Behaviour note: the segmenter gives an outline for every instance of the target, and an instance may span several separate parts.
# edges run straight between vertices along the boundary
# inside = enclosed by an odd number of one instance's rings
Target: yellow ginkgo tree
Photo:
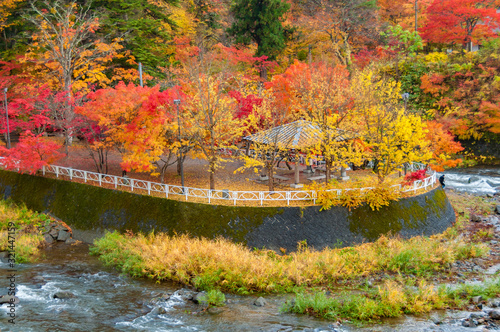
[[[241,137],[242,129],[240,122],[235,116],[235,104],[233,100],[226,91],[228,78],[224,73],[216,73],[209,75],[203,72],[194,70],[188,80],[184,82],[184,91],[187,95],[184,106],[185,117],[184,120],[186,128],[191,131],[189,135],[193,137],[194,145],[193,155],[207,160],[210,180],[210,189],[215,190],[215,173],[222,165],[224,161],[224,155],[220,152],[227,148],[232,149],[236,148],[234,143],[237,138]]]
[[[356,112],[362,127],[362,134],[369,147],[369,155],[375,162],[374,170],[378,177],[380,185],[392,174],[401,169],[403,163],[420,162],[428,162],[432,156],[426,136],[426,129],[419,116],[414,114],[405,114],[404,107],[401,103],[401,91],[399,83],[376,76],[372,70],[368,70],[359,74],[353,81],[353,91],[356,95]]]

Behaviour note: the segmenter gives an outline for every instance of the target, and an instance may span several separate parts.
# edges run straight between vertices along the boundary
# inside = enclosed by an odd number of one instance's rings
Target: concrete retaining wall
[[[342,207],[334,207],[327,211],[320,211],[320,206],[300,207],[235,207],[184,202],[124,192],[60,180],[20,174],[6,171],[0,171],[0,197],[9,198],[19,203],[25,203],[28,208],[42,212],[46,212],[66,222],[74,230],[74,238],[88,242],[104,234],[106,230],[145,232],[188,233],[193,236],[212,238],[223,236],[237,242],[245,243],[249,247],[266,248],[276,250],[283,248],[289,251],[295,250],[298,242],[306,240],[308,245],[317,249],[335,246],[345,246],[363,242],[376,240],[380,235],[390,232],[405,237],[436,234],[444,231],[455,221],[455,214],[443,190],[438,188],[419,196],[400,200],[375,212],[365,206],[350,211]]]

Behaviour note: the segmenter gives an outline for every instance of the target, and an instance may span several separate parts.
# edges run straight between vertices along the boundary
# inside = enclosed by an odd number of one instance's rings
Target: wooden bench
[[[281,182],[282,181],[286,181],[291,179],[288,177],[280,176],[278,175],[274,175],[273,178]]]
[[[324,174],[321,175],[307,178],[308,180],[313,181],[324,179],[326,178],[326,175]]]

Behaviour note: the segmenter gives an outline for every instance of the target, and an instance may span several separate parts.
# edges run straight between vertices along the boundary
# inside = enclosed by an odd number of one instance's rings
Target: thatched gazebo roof
[[[244,137],[243,139],[256,143],[263,144],[276,144],[280,147],[294,149],[301,149],[308,148],[316,144],[321,138],[321,128],[316,124],[310,121],[302,120],[297,121],[279,126]],[[337,140],[345,140],[341,135]]]

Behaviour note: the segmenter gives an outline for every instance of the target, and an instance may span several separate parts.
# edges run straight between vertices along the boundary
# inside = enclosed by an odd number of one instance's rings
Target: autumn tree
[[[241,157],[245,164],[237,171],[242,171],[246,169],[252,169],[256,172],[263,169],[268,178],[268,185],[270,193],[274,191],[274,169],[277,161],[290,155],[290,151],[293,147],[293,142],[295,135],[290,135],[290,132],[299,132],[298,123],[292,124],[288,124],[288,131],[284,127],[290,119],[290,114],[278,105],[272,87],[263,92],[262,97],[259,103],[255,103],[249,113],[245,116],[241,118],[243,127],[246,133],[253,133],[248,142],[252,147],[251,153],[246,154]]]
[[[464,149],[459,142],[455,141],[454,137],[450,132],[445,130],[443,124],[436,121],[427,121],[425,124],[427,130],[426,134],[426,138],[430,143],[429,147],[432,153],[432,165],[433,169],[440,172],[447,168],[456,167],[463,160],[454,158],[455,155]]]
[[[378,177],[379,183],[383,183],[389,175],[400,169],[404,163],[419,162],[426,162],[430,160],[431,154],[426,136],[426,130],[419,115],[405,114],[404,108],[401,104],[401,92],[399,83],[378,77],[372,70],[365,70],[353,80],[353,88],[356,95],[356,111],[359,115],[363,128],[362,133],[370,150],[370,155],[375,161],[374,170]]]
[[[94,140],[94,148],[98,149],[104,144],[112,144],[122,151],[122,159],[121,168],[127,171],[135,170],[141,172],[154,170],[154,164],[164,152],[166,143],[164,135],[169,118],[169,114],[165,110],[165,106],[173,100],[169,91],[160,92],[158,86],[153,88],[136,86],[131,83],[127,85],[120,83],[114,88],[101,89],[87,95],[90,101],[77,108],[77,112],[91,120],[105,136],[105,139]]]
[[[420,31],[423,38],[427,41],[440,44],[459,45],[470,49],[472,42],[477,44],[486,39],[497,36],[495,29],[499,28],[500,20],[500,14],[497,13],[497,6],[498,2],[495,0],[434,0],[427,10],[428,22]]]
[[[83,88],[78,83],[84,80],[93,83],[97,82],[104,77],[102,64],[110,61],[113,57],[117,56],[117,51],[122,48],[118,41],[108,44],[96,38],[95,32],[99,27],[99,22],[96,16],[91,13],[89,7],[81,7],[74,1],[67,3],[62,0],[56,0],[52,2],[45,1],[40,4],[35,2],[31,3],[32,14],[26,17],[40,29],[33,35],[33,41],[31,51],[26,56],[26,61],[34,61],[44,66],[51,73],[55,75],[59,84],[59,88],[67,94],[70,101],[73,89]],[[64,117],[68,122],[72,122],[74,118],[74,109],[68,103],[64,108]],[[66,145],[70,145],[74,134],[71,127],[63,128],[66,139]]]
[[[210,189],[215,190],[215,173],[222,165],[224,161],[223,157],[220,153],[221,149],[231,148],[235,148],[235,139],[241,135],[241,129],[238,120],[234,117],[235,109],[235,102],[225,90],[228,77],[223,73],[208,75],[203,72],[199,71],[192,74],[196,76],[191,76],[191,80],[188,84],[184,86],[184,92],[189,96],[185,102],[184,108],[189,116],[187,121],[195,141],[195,147],[197,155],[207,160],[208,164],[210,181]]]
[[[291,115],[297,119],[305,119],[318,128],[317,139],[309,148],[309,154],[322,155],[326,170],[326,184],[330,180],[332,169],[339,167],[347,167],[347,163],[360,164],[362,154],[353,144],[358,137],[355,133],[360,128],[356,128],[352,110],[353,98],[351,94],[348,70],[342,66],[331,67],[325,64],[318,63],[310,65],[297,62],[282,75],[275,76],[272,83],[279,82],[285,79],[286,83],[276,84],[276,88],[289,84],[288,97],[285,102],[289,104]]]
[[[39,135],[35,135],[29,131],[27,131],[22,134],[18,143],[11,149],[0,146],[1,163],[3,168],[10,170],[15,170],[24,173],[34,174],[44,166],[48,166],[61,158],[62,154],[58,151],[62,146]]]
[[[273,61],[286,44],[288,28],[283,26],[283,22],[284,16],[290,7],[287,2],[280,0],[236,0],[231,8],[235,20],[228,32],[236,37],[236,43],[247,45],[253,43],[257,43],[257,50],[255,56],[259,57],[266,56]],[[267,81],[267,70],[264,66],[261,71],[261,78]]]
[[[297,20],[301,30],[305,34],[307,42],[311,45],[315,45],[315,48],[321,48],[324,52],[333,54],[340,63],[345,66],[350,66],[352,62],[352,55],[356,49],[361,49],[362,46],[375,45],[379,38],[380,28],[380,24],[377,13],[376,1],[366,0],[318,0],[320,1],[306,2],[303,3],[303,15]]]

